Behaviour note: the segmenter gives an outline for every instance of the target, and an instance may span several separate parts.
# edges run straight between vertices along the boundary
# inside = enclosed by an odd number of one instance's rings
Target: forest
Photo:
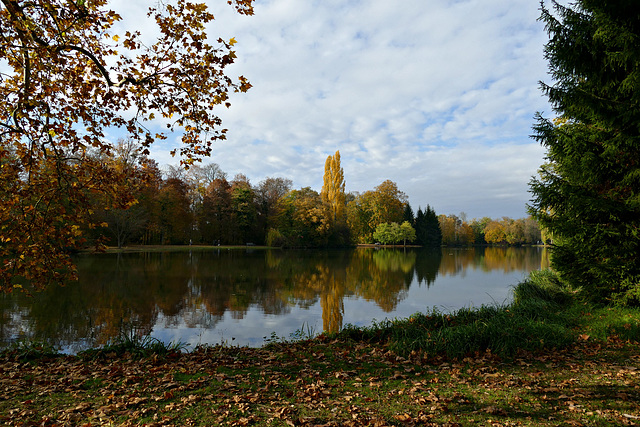
[[[241,172],[231,177],[215,163],[191,166],[188,170],[169,166],[162,171],[155,161],[141,154],[131,142],[121,140],[111,156],[101,159],[127,178],[119,192],[122,201],[92,199],[93,223],[99,226],[85,231],[90,243],[99,242],[119,248],[129,244],[144,245],[244,245],[249,244],[288,247],[331,247],[378,243],[413,244],[430,247],[446,245],[499,244],[519,245],[540,243],[541,237],[537,222],[530,218],[516,219],[505,217],[498,219],[484,218],[467,221],[466,215],[437,215],[429,205],[414,212],[405,194],[390,179],[363,193],[345,191],[344,173],[340,165],[340,152],[326,158],[323,189],[319,192],[308,187],[294,190],[292,180],[281,177],[269,177],[254,185]]]

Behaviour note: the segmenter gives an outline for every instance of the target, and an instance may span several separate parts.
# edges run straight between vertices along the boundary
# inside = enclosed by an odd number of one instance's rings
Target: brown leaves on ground
[[[0,424],[16,426],[112,425],[135,426],[202,425],[337,426],[490,425],[501,426],[524,425],[635,425],[640,423],[640,344],[611,341],[605,345],[583,342],[573,348],[541,355],[523,355],[514,361],[502,361],[489,353],[454,361],[415,354],[405,359],[381,348],[363,344],[315,340],[260,349],[212,347],[198,349],[192,353],[142,359],[104,355],[94,360],[68,356],[30,362],[16,360],[6,353],[0,357]]]

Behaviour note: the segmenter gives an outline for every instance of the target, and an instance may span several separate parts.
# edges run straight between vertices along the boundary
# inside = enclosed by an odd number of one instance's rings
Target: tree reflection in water
[[[139,334],[147,334],[156,329],[178,327],[212,329],[227,316],[241,320],[251,311],[260,311],[263,315],[286,316],[295,308],[306,309],[319,304],[322,311],[322,324],[325,331],[337,332],[343,325],[345,299],[359,299],[372,302],[386,313],[391,313],[407,295],[411,286],[432,286],[438,276],[459,275],[469,269],[487,271],[528,271],[540,268],[545,262],[540,248],[478,248],[471,249],[432,251],[408,249],[366,249],[311,251],[256,251],[227,250],[180,252],[86,255],[77,257],[80,281],[62,288],[52,287],[31,298],[18,293],[0,296],[0,344],[6,344],[18,338],[45,341],[73,351],[104,344],[122,332],[134,330]]]

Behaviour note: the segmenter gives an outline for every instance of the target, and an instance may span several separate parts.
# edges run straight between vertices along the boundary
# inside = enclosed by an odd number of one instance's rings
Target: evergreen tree
[[[425,219],[424,219],[426,231],[426,238],[424,246],[429,247],[440,247],[442,243],[442,233],[438,219],[434,209],[433,210],[428,204],[424,215]]]
[[[552,261],[555,268],[563,277],[587,290],[593,299],[635,305],[640,303],[640,30],[640,16],[637,2],[626,0],[578,0],[570,8],[554,3],[555,14],[543,7],[541,17],[550,36],[545,51],[554,85],[541,85],[559,117],[551,121],[538,116],[534,137],[546,147],[548,162],[541,168],[540,177],[532,180],[530,185],[533,196],[530,212],[554,238]]]
[[[439,222],[434,210],[428,205],[424,213],[419,207],[415,221],[416,243],[425,247],[440,247],[442,242],[442,234]]]
[[[419,207],[418,212],[417,210],[415,221],[416,239],[416,243],[420,245],[425,246],[427,239],[427,231],[425,219],[425,216],[421,208]]]
[[[409,222],[410,225],[413,226],[415,225],[415,219],[414,214],[412,208],[408,202],[407,202],[404,209],[403,218],[403,222],[405,221]]]

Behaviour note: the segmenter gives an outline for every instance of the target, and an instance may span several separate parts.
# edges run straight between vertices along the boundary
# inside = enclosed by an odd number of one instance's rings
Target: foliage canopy
[[[225,138],[226,130],[220,128],[222,120],[213,113],[214,106],[229,106],[229,93],[247,91],[251,85],[242,75],[235,81],[224,74],[225,68],[235,61],[234,40],[219,39],[211,45],[204,26],[214,19],[205,4],[174,0],[150,8],[148,16],[155,20],[160,36],[156,42],[145,45],[139,31],[113,34],[114,24],[122,18],[109,8],[106,0],[83,1],[43,0],[30,1],[0,0],[0,116],[0,289],[7,291],[27,283],[37,288],[74,277],[75,273],[67,253],[83,244],[82,229],[95,227],[91,220],[90,198],[98,194],[109,194],[116,207],[128,207],[136,202],[132,196],[120,191],[118,184],[127,180],[126,171],[118,170],[108,159],[114,146],[105,137],[112,129],[120,128],[139,145],[144,156],[154,140],[167,137],[149,130],[148,123],[160,119],[169,130],[182,132],[182,148],[173,152],[180,154],[186,167],[210,154],[212,142]],[[252,15],[253,0],[230,0],[240,14]]]

